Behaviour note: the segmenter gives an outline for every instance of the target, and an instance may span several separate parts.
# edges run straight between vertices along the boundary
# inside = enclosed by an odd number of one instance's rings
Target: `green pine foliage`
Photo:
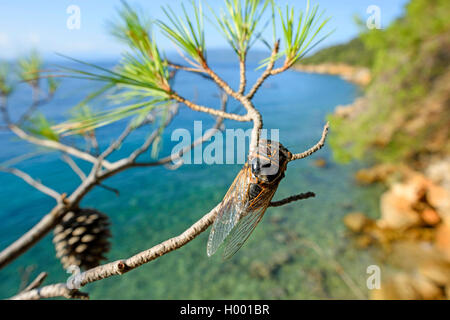
[[[52,123],[46,119],[44,115],[40,113],[36,113],[33,117],[29,119],[25,127],[27,131],[31,133],[32,135],[36,136],[50,140],[56,141],[60,140],[58,134],[54,131],[52,127]]]
[[[118,11],[118,18],[108,24],[113,35],[127,45],[128,49],[117,67],[110,71],[100,66],[69,58],[83,65],[83,69],[60,67],[64,75],[82,79],[99,81],[106,84],[100,89],[90,95],[80,104],[85,104],[96,98],[107,94],[111,102],[106,108],[85,119],[74,118],[53,127],[59,134],[75,134],[88,131],[130,117],[133,125],[150,114],[155,118],[162,119],[173,102],[173,93],[171,85],[171,73],[173,66],[159,48],[152,31],[154,29],[173,42],[177,49],[189,63],[189,67],[196,68],[200,73],[208,67],[207,61],[204,20],[208,21],[220,31],[240,60],[244,61],[248,50],[259,40],[270,46],[261,36],[263,30],[271,23],[275,40],[277,28],[282,28],[281,40],[282,48],[275,59],[285,58],[285,65],[290,66],[326,37],[321,35],[328,19],[322,19],[318,6],[310,7],[308,0],[305,12],[296,12],[291,6],[282,11],[273,0],[224,0],[224,7],[219,15],[212,10],[203,10],[202,1],[191,1],[190,11],[182,4],[182,13],[180,17],[168,6],[162,8],[166,19],[155,21],[123,1]],[[264,60],[263,67],[270,60]],[[266,18],[268,23],[261,23]]]

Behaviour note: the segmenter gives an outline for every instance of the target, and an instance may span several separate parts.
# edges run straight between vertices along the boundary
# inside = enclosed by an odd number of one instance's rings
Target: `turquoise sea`
[[[223,261],[219,254],[209,259],[206,254],[206,243],[209,230],[182,248],[122,276],[109,278],[86,286],[84,290],[90,293],[92,299],[352,299],[367,295],[366,280],[366,267],[374,263],[370,254],[354,248],[342,222],[343,215],[351,211],[361,211],[373,216],[377,216],[380,187],[360,187],[354,181],[352,173],[364,163],[341,165],[334,162],[331,149],[327,146],[312,157],[289,164],[288,171],[275,196],[279,199],[301,192],[312,191],[316,193],[316,198],[294,203],[280,208],[271,208],[242,249],[231,260]],[[191,164],[172,172],[162,167],[133,169],[121,173],[106,181],[107,185],[120,190],[120,196],[98,187],[83,200],[82,206],[95,208],[109,215],[112,222],[112,250],[106,255],[109,261],[126,258],[180,233],[214,207],[222,198],[242,165],[197,165]],[[358,87],[335,76],[311,74],[290,71],[268,80],[253,101],[263,114],[265,128],[280,128],[280,141],[293,152],[303,151],[313,145],[320,137],[327,113],[332,112],[337,105],[350,103],[361,93]],[[54,206],[54,201],[41,194],[14,176],[0,173],[0,249],[4,248],[40,220]],[[61,192],[72,192],[79,182],[78,178],[61,159],[58,153],[45,152],[18,140],[6,133],[0,132],[0,162],[22,154],[38,151],[42,152],[16,166]],[[0,298],[6,298],[18,292],[26,268],[32,266],[31,278],[44,270],[50,274],[45,284],[65,281],[69,275],[62,268],[56,257],[52,242],[52,235],[48,235],[41,242],[0,272]],[[93,83],[68,78],[63,83],[54,100],[43,108],[43,112],[58,121],[92,89]],[[210,83],[196,76],[179,73],[176,80],[176,86],[182,94],[201,104],[218,107],[217,89]],[[166,156],[176,143],[170,140],[170,130],[178,128],[193,129],[194,120],[202,120],[204,130],[215,122],[213,118],[182,107],[179,116],[165,132],[160,156]],[[212,57],[217,72],[236,87],[238,81],[236,63],[229,54],[219,52]],[[28,104],[29,93],[27,88],[16,90],[10,102],[15,113]],[[98,136],[102,146],[108,144],[112,136],[119,134],[124,122],[99,129]],[[141,128],[118,152],[118,156],[125,154],[140,144],[149,131]],[[254,82],[259,73],[254,60],[249,63],[249,83]],[[327,160],[326,168],[315,167],[314,160],[320,157]],[[246,127],[250,126],[226,121],[226,128]],[[230,111],[238,107],[234,101],[230,101]],[[89,166],[77,161],[86,171]]]

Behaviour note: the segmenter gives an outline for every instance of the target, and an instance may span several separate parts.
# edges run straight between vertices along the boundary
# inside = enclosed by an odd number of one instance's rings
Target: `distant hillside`
[[[350,63],[367,63],[371,65],[372,81],[363,98],[348,108],[338,108],[338,113],[330,117],[333,133],[330,137],[330,142],[338,160],[347,161],[364,157],[368,157],[378,162],[405,162],[409,164],[419,163],[431,156],[450,155],[450,0],[413,0],[407,5],[405,15],[383,30],[372,30],[346,45],[334,47],[319,53],[305,61],[335,61],[343,59]],[[355,52],[359,46],[363,48],[358,57]]]
[[[356,66],[368,67],[372,65],[374,59],[373,54],[366,46],[362,39],[358,37],[354,39],[347,43],[328,47],[319,51],[313,55],[309,57],[302,59],[300,63],[308,65],[316,64],[331,63],[342,63],[351,65]]]

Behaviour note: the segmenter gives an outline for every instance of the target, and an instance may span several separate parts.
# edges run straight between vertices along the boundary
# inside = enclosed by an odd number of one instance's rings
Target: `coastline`
[[[344,223],[352,235],[355,247],[361,250],[366,250],[370,247],[378,247],[378,253],[390,267],[396,270],[388,272],[379,289],[370,293],[370,298],[375,300],[384,299],[450,299],[450,159],[447,153],[438,153],[424,156],[419,159],[407,161],[403,163],[378,163],[369,168],[360,170],[355,173],[355,180],[360,185],[382,184],[386,188],[379,199],[379,217],[372,219],[364,212],[357,211],[349,212],[344,219]],[[375,96],[367,93],[347,105],[338,105],[332,114],[335,118],[350,122],[362,116],[370,107],[370,102]],[[311,66],[302,66],[296,69],[301,71],[340,75],[346,80],[360,84],[354,79],[358,68],[345,68],[330,64]],[[445,90],[440,90],[438,95],[433,95],[434,91],[421,101],[422,108],[417,117],[425,125],[430,118],[423,115],[438,110],[444,113],[445,99]],[[380,147],[386,146],[389,140],[381,135],[378,141]],[[433,146],[433,140],[428,144]]]
[[[370,82],[372,78],[371,72],[368,68],[355,66],[350,65],[342,63],[323,63],[321,64],[308,65],[298,64],[293,66],[293,70],[309,73],[314,73],[335,75],[339,75],[343,79],[361,86],[367,86]]]

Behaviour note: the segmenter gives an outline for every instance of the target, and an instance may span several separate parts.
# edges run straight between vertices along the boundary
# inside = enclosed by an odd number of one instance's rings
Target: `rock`
[[[433,161],[429,164],[425,170],[426,176],[430,178],[433,182],[440,185],[449,192],[450,188],[450,157],[447,157],[443,159],[438,159],[437,161]]]
[[[447,190],[430,179],[423,175],[419,173],[415,173],[404,183],[410,185],[410,190],[412,198],[416,198],[416,201],[421,200],[428,204],[436,210],[443,220],[447,220],[450,219],[450,190]],[[424,199],[420,199],[421,197],[425,197]]]
[[[374,221],[370,219],[360,212],[353,212],[355,213],[350,213],[345,216],[343,220],[344,225],[350,230],[353,232],[357,233],[361,233],[366,226],[367,226]]]
[[[419,266],[419,272],[425,277],[439,286],[443,287],[449,285],[450,285],[450,263],[442,259],[427,259],[429,260],[422,261]]]
[[[450,222],[450,192],[442,187],[434,184],[430,184],[428,188],[426,198],[429,204],[435,208],[439,213],[442,219]]]
[[[436,284],[419,274],[398,273],[382,283],[380,290],[372,290],[369,297],[374,300],[423,300],[442,299],[445,293]]]
[[[355,178],[358,183],[365,185],[374,183],[379,182],[383,182],[387,181],[392,174],[398,170],[395,166],[387,164],[383,164],[381,165],[377,165],[371,168],[363,169],[356,171]]]
[[[429,181],[424,176],[420,175],[414,175],[402,183],[398,183],[394,184],[391,188],[395,194],[399,195],[403,197],[412,204],[414,204],[418,202],[425,196],[427,189],[429,185]]]
[[[438,287],[434,282],[419,274],[412,276],[412,285],[414,289],[421,299],[426,300],[432,300],[441,299],[444,297],[444,293],[441,288]]]
[[[380,289],[370,291],[370,299],[375,300],[415,300],[421,298],[414,288],[411,283],[411,277],[404,273],[399,273],[384,280],[382,284]]]
[[[412,202],[409,195],[405,193],[403,188],[393,188],[382,195],[380,204],[381,214],[381,219],[377,221],[378,226],[382,228],[401,229],[405,229],[411,227],[421,225],[421,219],[418,213],[412,209]]]
[[[437,225],[441,219],[445,220],[447,216],[447,208],[450,207],[449,201],[449,196],[446,190],[435,184],[430,179],[419,173],[410,173],[408,177],[404,182],[392,184],[391,189],[382,195],[380,204],[382,217],[379,223],[379,227],[400,228],[407,228],[421,225],[421,222],[431,226]]]
[[[440,223],[441,219],[438,213],[434,210],[430,208],[426,208],[426,209],[422,211],[421,216],[424,223],[430,226],[434,226]]]
[[[370,236],[366,234],[365,234],[358,236],[356,239],[356,246],[361,249],[363,249],[369,247],[373,242],[373,238]]]
[[[436,231],[435,240],[435,245],[437,249],[439,249],[443,256],[447,261],[450,261],[450,224],[445,223],[440,225],[439,226]]]

